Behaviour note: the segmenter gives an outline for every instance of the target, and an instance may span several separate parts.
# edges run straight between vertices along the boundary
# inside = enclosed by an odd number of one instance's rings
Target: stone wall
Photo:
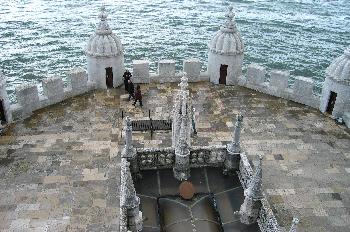
[[[250,64],[247,69],[246,75],[241,77],[239,81],[239,85],[261,92],[278,97],[279,97],[309,106],[315,108],[319,108],[320,102],[320,97],[313,94],[314,84],[313,79],[299,76],[294,77],[294,84],[289,88],[289,82],[291,78],[289,71],[273,70],[268,73],[265,67],[257,64]],[[271,78],[267,79],[268,74]]]
[[[43,95],[39,95],[38,86],[34,84],[27,84],[16,87],[16,91],[15,92],[17,100],[17,103],[10,106],[12,113],[13,119],[16,120],[25,118],[31,115],[33,111],[42,108],[58,103],[64,100],[81,94],[89,91],[95,89],[95,83],[88,82],[87,75],[85,70],[81,68],[76,68],[69,72],[68,75],[69,86],[65,89],[62,78],[56,76],[47,78],[42,81]]]

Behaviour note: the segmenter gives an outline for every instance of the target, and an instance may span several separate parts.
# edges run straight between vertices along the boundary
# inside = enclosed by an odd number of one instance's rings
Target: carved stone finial
[[[255,170],[255,173],[249,185],[248,189],[245,190],[244,195],[249,197],[253,199],[255,201],[261,200],[263,198],[262,185],[262,158],[263,158],[260,154],[258,164]]]
[[[125,145],[126,149],[130,149],[132,146],[132,126],[130,118],[127,116],[125,120],[126,124],[125,122]]]
[[[188,81],[187,74],[188,73],[184,72],[182,77],[181,80],[180,84],[179,84],[181,91],[186,91],[188,86]]]
[[[107,15],[106,9],[104,5],[101,6],[101,11],[98,16],[100,19],[100,21],[96,31],[97,34],[101,34],[102,35],[107,34],[111,34],[112,32],[107,21],[108,13]]]
[[[125,119],[126,123],[126,125],[129,129],[131,127],[132,128],[131,120],[129,116],[126,116],[126,121]]]
[[[181,81],[179,85],[182,92],[188,91],[187,90],[188,84],[188,80],[187,75],[185,72],[184,74],[181,78]]]
[[[235,126],[233,131],[232,142],[226,146],[227,151],[224,163],[224,168],[223,172],[225,175],[234,173],[234,171],[238,169],[240,157],[241,148],[240,147],[240,136],[243,119],[243,117],[240,113],[236,115],[236,119]]]
[[[139,199],[136,195],[136,193],[133,182],[130,170],[130,165],[126,158],[122,158],[121,163],[121,190],[121,206],[126,208],[129,209],[137,207],[139,203]]]
[[[239,125],[240,126],[243,121],[243,115],[240,113],[239,112],[236,116],[236,125],[238,126]]]
[[[120,195],[121,195],[120,202],[120,207],[126,210],[127,224],[125,225],[128,230],[133,231],[142,231],[142,212],[139,210],[140,200],[136,193],[133,181],[130,170],[130,165],[126,158],[121,158],[121,172]]]
[[[236,25],[234,20],[235,14],[233,11],[233,6],[229,6],[228,8],[228,12],[225,14],[226,20],[224,27],[226,30],[235,31],[236,29]]]
[[[261,200],[263,198],[261,182],[262,177],[261,166],[261,162],[262,158],[263,157],[259,156],[259,162],[256,168],[254,176],[252,178],[248,188],[244,191],[244,194],[245,198],[243,203],[240,208],[240,211],[234,213],[240,215],[240,219],[241,223],[249,225],[255,223],[259,217],[259,213],[261,209],[262,205]]]
[[[233,21],[231,20],[235,17],[235,13],[233,11],[233,7],[231,4],[228,8],[228,11],[225,16],[230,20]]]
[[[127,116],[125,119],[125,128],[124,126],[125,134],[125,145],[122,151],[122,157],[130,159],[134,159],[136,156],[136,149],[133,147],[132,142],[132,128],[131,119]]]
[[[104,5],[102,5],[100,9],[101,9],[101,11],[99,15],[99,18],[104,21],[107,19],[108,15],[106,12],[106,9]]]
[[[299,223],[299,219],[295,218],[293,218],[291,227],[289,231],[290,232],[297,232],[297,224]]]
[[[231,154],[235,153],[239,153],[241,149],[240,148],[240,137],[243,119],[243,115],[240,113],[236,115],[236,120],[234,129],[233,134],[232,141],[228,146],[228,150]]]

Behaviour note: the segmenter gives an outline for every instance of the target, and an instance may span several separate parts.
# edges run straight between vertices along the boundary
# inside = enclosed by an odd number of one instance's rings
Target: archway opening
[[[108,67],[107,69],[106,67],[106,82],[107,88],[113,88],[113,72],[112,67]]]
[[[6,117],[4,105],[4,100],[2,99],[0,99],[0,116],[1,124],[5,124],[7,122]]]
[[[335,104],[337,96],[337,93],[336,93],[332,91],[331,91],[327,106],[326,112],[330,114],[332,114]]]
[[[220,69],[220,73],[219,84],[223,84],[227,85],[226,84],[227,71],[228,65],[221,64]]]

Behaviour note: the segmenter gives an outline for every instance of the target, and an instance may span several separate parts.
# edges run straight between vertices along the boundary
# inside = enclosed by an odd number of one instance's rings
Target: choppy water
[[[160,59],[169,58],[177,60],[177,69],[181,69],[182,60],[192,57],[199,57],[205,64],[207,59],[207,43],[224,21],[224,15],[229,4],[233,4],[236,12],[236,20],[246,46],[245,65],[254,62],[264,64],[270,69],[274,68],[291,70],[292,74],[312,77],[320,83],[324,78],[324,70],[335,56],[340,55],[345,47],[350,44],[350,0],[252,0],[230,1],[200,0],[103,0],[0,0],[0,67],[8,77],[8,88],[12,100],[14,100],[13,91],[16,85],[34,81],[38,82],[49,74],[65,76],[65,72],[76,66],[86,66],[86,60],[83,50],[98,21],[99,6],[104,2],[109,12],[109,22],[114,31],[121,39],[125,49],[126,64],[130,67],[131,60],[147,58],[154,62]],[[150,67],[155,70],[156,62]]]

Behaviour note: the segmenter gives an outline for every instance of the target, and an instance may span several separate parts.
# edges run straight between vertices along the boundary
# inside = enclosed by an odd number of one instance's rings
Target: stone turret
[[[95,34],[91,36],[88,43],[85,51],[87,58],[88,81],[95,83],[97,88],[104,89],[108,87],[116,87],[120,86],[123,82],[123,74],[125,70],[124,64],[124,60],[123,47],[120,40],[111,30],[107,20],[107,15],[105,7],[103,6],[99,15],[100,21],[97,27]]]
[[[297,225],[299,222],[299,220],[297,218],[293,218],[292,224],[290,229],[289,232],[297,232]]]
[[[1,70],[0,71],[0,112],[0,117],[1,123],[7,123],[12,121],[12,113],[10,109],[10,102],[7,94],[6,87],[6,78],[3,74]]]
[[[238,79],[242,74],[242,67],[244,52],[244,47],[242,39],[240,34],[237,28],[236,23],[234,19],[235,15],[233,11],[233,7],[231,5],[227,14],[226,15],[226,22],[214,36],[210,42],[208,46],[209,50],[208,55],[208,71],[210,82],[217,84],[225,84],[230,85],[237,84],[239,79]]]
[[[252,178],[248,188],[244,191],[244,194],[245,198],[243,203],[240,208],[240,211],[235,213],[240,215],[240,219],[241,223],[249,225],[254,223],[258,220],[260,210],[262,205],[261,200],[263,198],[262,187],[262,156],[259,156],[259,161],[257,166],[253,177]]]
[[[241,151],[240,144],[240,135],[243,122],[243,116],[239,113],[236,117],[236,121],[234,129],[231,143],[227,145],[227,151],[224,164],[224,173],[230,173],[235,170],[237,170],[239,166],[240,152]]]
[[[323,86],[320,105],[320,111],[325,112],[331,115],[336,118],[341,117],[348,117],[346,122],[348,127],[350,127],[350,45],[342,55],[334,59],[334,60],[326,70],[326,78]]]
[[[127,226],[130,231],[134,232],[138,231],[142,231],[142,212],[139,210],[140,200],[136,193],[135,189],[129,166],[129,162],[124,158],[122,158],[121,163],[121,180],[120,187],[121,185],[120,192],[121,197],[120,204],[121,208],[126,210],[127,222]]]

